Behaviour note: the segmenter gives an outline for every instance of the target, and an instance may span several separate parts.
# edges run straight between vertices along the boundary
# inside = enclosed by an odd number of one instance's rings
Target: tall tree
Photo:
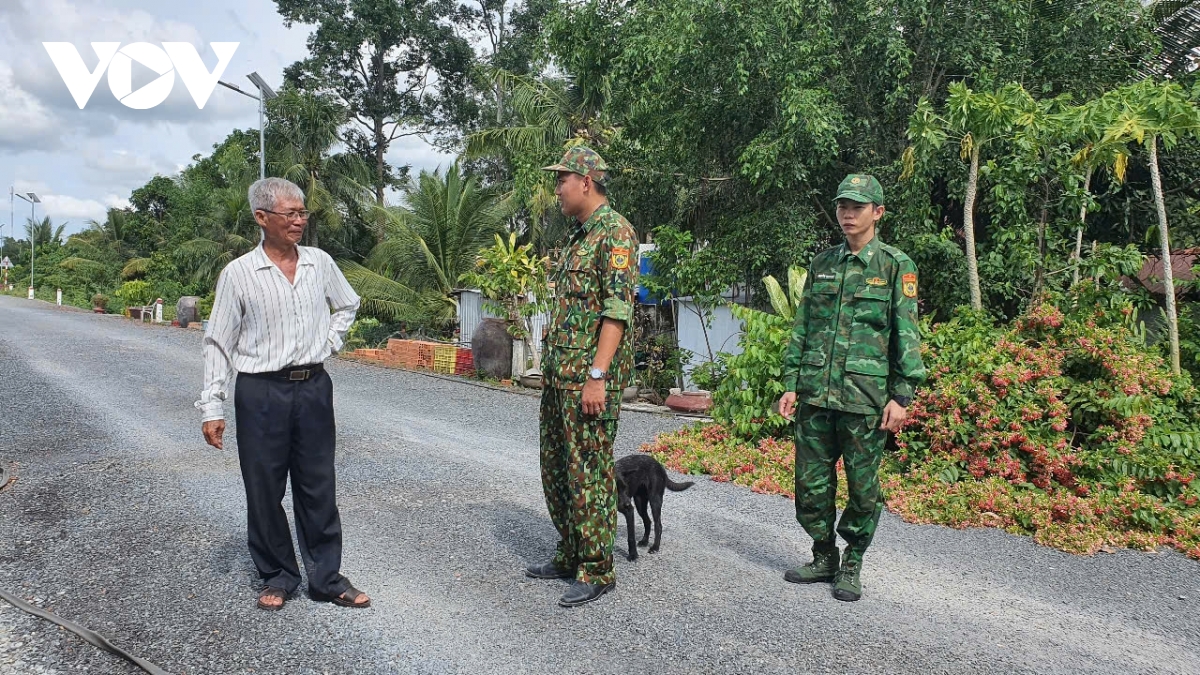
[[[363,264],[347,261],[340,262],[348,280],[363,298],[365,309],[389,319],[439,325],[454,321],[455,303],[451,296],[463,274],[472,269],[479,253],[502,230],[507,211],[493,191],[480,187],[474,178],[462,175],[455,164],[444,174],[424,172],[405,187],[406,206],[388,209],[388,232],[384,240],[374,248]]]
[[[319,247],[321,231],[339,232],[345,225],[345,211],[368,199],[370,172],[362,158],[354,154],[331,152],[339,143],[339,130],[347,119],[347,110],[328,97],[300,92],[290,87],[271,103],[273,150],[270,154],[273,171],[296,184],[304,191],[306,208],[311,213],[305,235],[305,245]]]
[[[905,153],[906,173],[911,173],[914,153],[926,149],[938,149],[950,139],[957,140],[962,159],[969,161],[963,200],[963,221],[970,300],[973,310],[983,309],[974,223],[975,208],[983,150],[988,144],[1009,136],[1019,121],[1027,125],[1037,104],[1019,84],[1010,83],[993,91],[975,92],[960,81],[950,85],[945,112],[939,115],[927,99],[918,104],[908,135],[914,144],[912,152]]]
[[[1163,280],[1168,330],[1169,352],[1172,371],[1178,375],[1180,371],[1180,351],[1178,319],[1167,213],[1159,163],[1159,143],[1169,150],[1183,138],[1194,138],[1200,130],[1200,111],[1180,85],[1170,82],[1162,83],[1147,79],[1113,92],[1112,97],[1120,100],[1120,107],[1105,136],[1108,141],[1121,140],[1134,141],[1148,148],[1153,197],[1158,223],[1159,244],[1163,270]]]
[[[397,184],[397,171],[384,159],[391,144],[401,137],[427,134],[459,118],[464,78],[471,68],[473,55],[469,43],[455,33],[451,20],[463,11],[455,0],[276,0],[277,8],[289,28],[295,23],[314,24],[316,29],[307,40],[310,56],[286,69],[286,78],[303,90],[330,95],[351,113],[352,126],[344,138],[352,150],[367,159],[373,168],[376,202],[382,206],[386,189]]]

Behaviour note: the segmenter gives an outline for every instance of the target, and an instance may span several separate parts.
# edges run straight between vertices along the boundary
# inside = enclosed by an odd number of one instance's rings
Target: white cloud
[[[25,150],[30,149],[53,150],[60,145],[61,122],[34,96],[22,89],[14,80],[12,67],[7,63],[0,60],[0,148],[12,150]]]
[[[46,194],[42,196],[42,210],[56,225],[61,224],[65,221],[69,223],[67,229],[72,232],[78,231],[86,227],[86,222],[91,219],[102,221],[106,218],[107,206],[102,202],[92,199],[82,199],[67,195]]]
[[[209,69],[217,62],[208,45],[214,41],[241,42],[222,79],[250,90],[246,75],[255,70],[272,86],[280,86],[284,68],[307,56],[306,39],[315,28],[302,25],[286,28],[272,0],[0,0],[0,194],[14,183],[22,192],[33,191],[46,200],[37,209],[38,218],[47,213],[56,224],[69,220],[68,233],[83,229],[86,219],[103,219],[107,207],[125,205],[131,192],[157,174],[172,175],[181,171],[196,154],[206,155],[234,129],[258,130],[257,103],[218,85],[204,110],[198,110],[183,84],[177,80],[170,99],[157,108],[142,112],[126,108],[115,100],[103,76],[85,110],[79,110],[41,43],[48,40],[74,43],[89,69],[97,65],[91,41],[145,42],[184,41],[194,44]],[[418,139],[406,137],[392,146],[387,159],[395,165],[412,165],[414,171],[448,166],[454,157],[436,151]],[[27,203],[18,223],[29,216]],[[9,219],[4,207],[0,222]],[[143,82],[135,75],[135,88]]]
[[[115,183],[143,184],[157,174],[169,175],[175,172],[175,163],[165,159],[136,153],[125,149],[109,149],[98,143],[94,143],[82,151],[82,164],[89,182],[97,185],[111,186]]]
[[[127,44],[138,42],[157,44],[167,41],[192,43],[208,68],[213,68],[218,60],[209,45],[214,41],[235,41],[240,29],[218,29],[209,36],[187,22],[159,18],[143,10],[120,11],[100,6],[94,2],[71,2],[67,0],[18,0],[22,3],[8,14],[8,44],[0,53],[7,52],[15,67],[17,83],[52,109],[59,111],[71,123],[94,125],[90,118],[103,117],[142,122],[160,120],[197,121],[240,117],[245,111],[229,97],[213,95],[203,110],[197,108],[186,87],[177,78],[170,95],[162,104],[147,110],[133,110],[121,104],[111,92],[106,77],[102,77],[85,108],[80,111],[41,42],[72,42],[90,70],[99,64],[91,42],[112,41]],[[223,80],[245,63],[236,52]],[[135,88],[144,83],[135,79]]]

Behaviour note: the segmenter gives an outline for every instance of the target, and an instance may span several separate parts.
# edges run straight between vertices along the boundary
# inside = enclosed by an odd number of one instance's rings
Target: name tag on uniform
[[[878,277],[865,279],[865,283],[871,286],[882,287],[886,286],[887,284],[886,280]]]
[[[818,274],[816,278],[820,280],[835,280],[837,275],[830,274]]]

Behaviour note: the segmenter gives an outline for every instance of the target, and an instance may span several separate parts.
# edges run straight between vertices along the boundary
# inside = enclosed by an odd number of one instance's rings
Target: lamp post
[[[277,95],[255,71],[247,76],[259,91],[260,95],[255,96],[244,91],[236,85],[218,80],[218,83],[244,96],[258,101],[259,105],[260,149],[260,179],[265,178],[265,101],[274,99]]]
[[[35,205],[41,201],[39,197],[33,192],[27,192],[26,196],[14,192],[15,196],[20,198],[30,203],[31,207],[30,227],[31,247],[30,276],[29,299],[34,299],[34,260],[36,248],[36,223],[34,222],[35,216]]]

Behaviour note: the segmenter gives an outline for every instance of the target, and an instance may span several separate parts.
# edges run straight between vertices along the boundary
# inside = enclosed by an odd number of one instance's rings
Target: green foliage
[[[395,333],[396,325],[385,323],[371,317],[357,318],[347,333],[342,350],[343,354],[361,348],[376,348],[382,345]]]
[[[899,439],[899,450],[889,465],[897,474],[887,487],[893,508],[909,519],[963,526],[999,526],[1033,535],[1040,542],[1079,552],[1092,552],[1107,543],[1135,546],[1166,543],[1200,557],[1200,483],[1192,484],[1200,469],[1200,403],[1188,377],[1173,377],[1155,350],[1146,348],[1129,330],[1091,309],[1069,315],[1052,306],[1039,305],[1008,326],[997,326],[982,316],[965,313],[933,330],[924,347],[931,379],[910,408],[910,419]],[[962,509],[946,508],[959,501]]]
[[[463,274],[461,280],[471,287],[478,288],[492,311],[506,317],[509,323],[507,330],[514,338],[527,339],[531,336],[530,318],[549,307],[546,272],[549,260],[533,255],[532,244],[517,245],[517,233],[510,233],[507,242],[496,233],[494,245],[479,252],[475,268]]]
[[[789,423],[772,408],[785,391],[782,381],[782,366],[783,356],[790,334],[791,324],[783,317],[733,304],[730,308],[735,318],[743,322],[743,332],[739,341],[741,354],[720,356],[725,375],[713,394],[712,418],[729,428],[736,436],[746,439],[758,439],[769,436],[784,436]]]
[[[109,299],[105,294],[97,293],[92,296],[91,301],[93,308],[105,309],[107,307]]]
[[[782,381],[783,356],[789,341],[796,308],[803,299],[807,271],[801,268],[788,268],[789,285],[786,293],[772,276],[763,279],[777,314],[773,314],[737,305],[730,305],[733,316],[743,322],[743,332],[739,339],[740,354],[721,353],[717,365],[700,374],[716,379],[713,396],[714,404],[712,415],[715,420],[724,425],[740,438],[754,441],[767,436],[787,436],[788,422],[773,409],[784,392]]]
[[[634,343],[635,359],[639,367],[638,384],[641,388],[654,390],[660,398],[665,399],[668,395],[670,389],[679,386],[679,381],[682,376],[682,368],[687,352],[676,346],[673,334],[665,333],[650,335],[643,326],[635,324],[635,338]]]
[[[208,319],[211,315],[212,309],[215,302],[215,291],[202,297],[199,302],[198,307],[199,315],[201,320]]]
[[[384,240],[375,246],[362,264],[344,259],[339,262],[348,280],[362,298],[365,311],[382,320],[431,327],[446,327],[456,319],[456,305],[452,295],[464,273],[473,268],[480,251],[501,231],[508,212],[493,190],[482,188],[474,177],[464,175],[457,164],[450,167],[443,176],[440,172],[422,172],[418,179],[406,184],[406,206],[380,212],[386,217]]]
[[[385,188],[399,185],[403,178],[384,160],[390,146],[409,127],[429,131],[445,120],[458,118],[464,79],[471,67],[473,53],[467,40],[458,34],[452,21],[456,13],[456,4],[429,0],[398,3],[393,0],[274,0],[278,10],[288,28],[297,23],[315,26],[308,39],[309,56],[285,69],[287,81],[303,91],[329,95],[343,109],[352,112],[352,126],[344,136],[350,150],[371,167],[377,203],[383,205]],[[431,75],[439,86],[428,88]]]
[[[115,294],[119,299],[127,305],[144,306],[149,304],[153,299],[151,286],[148,282],[140,280],[124,282]]]

